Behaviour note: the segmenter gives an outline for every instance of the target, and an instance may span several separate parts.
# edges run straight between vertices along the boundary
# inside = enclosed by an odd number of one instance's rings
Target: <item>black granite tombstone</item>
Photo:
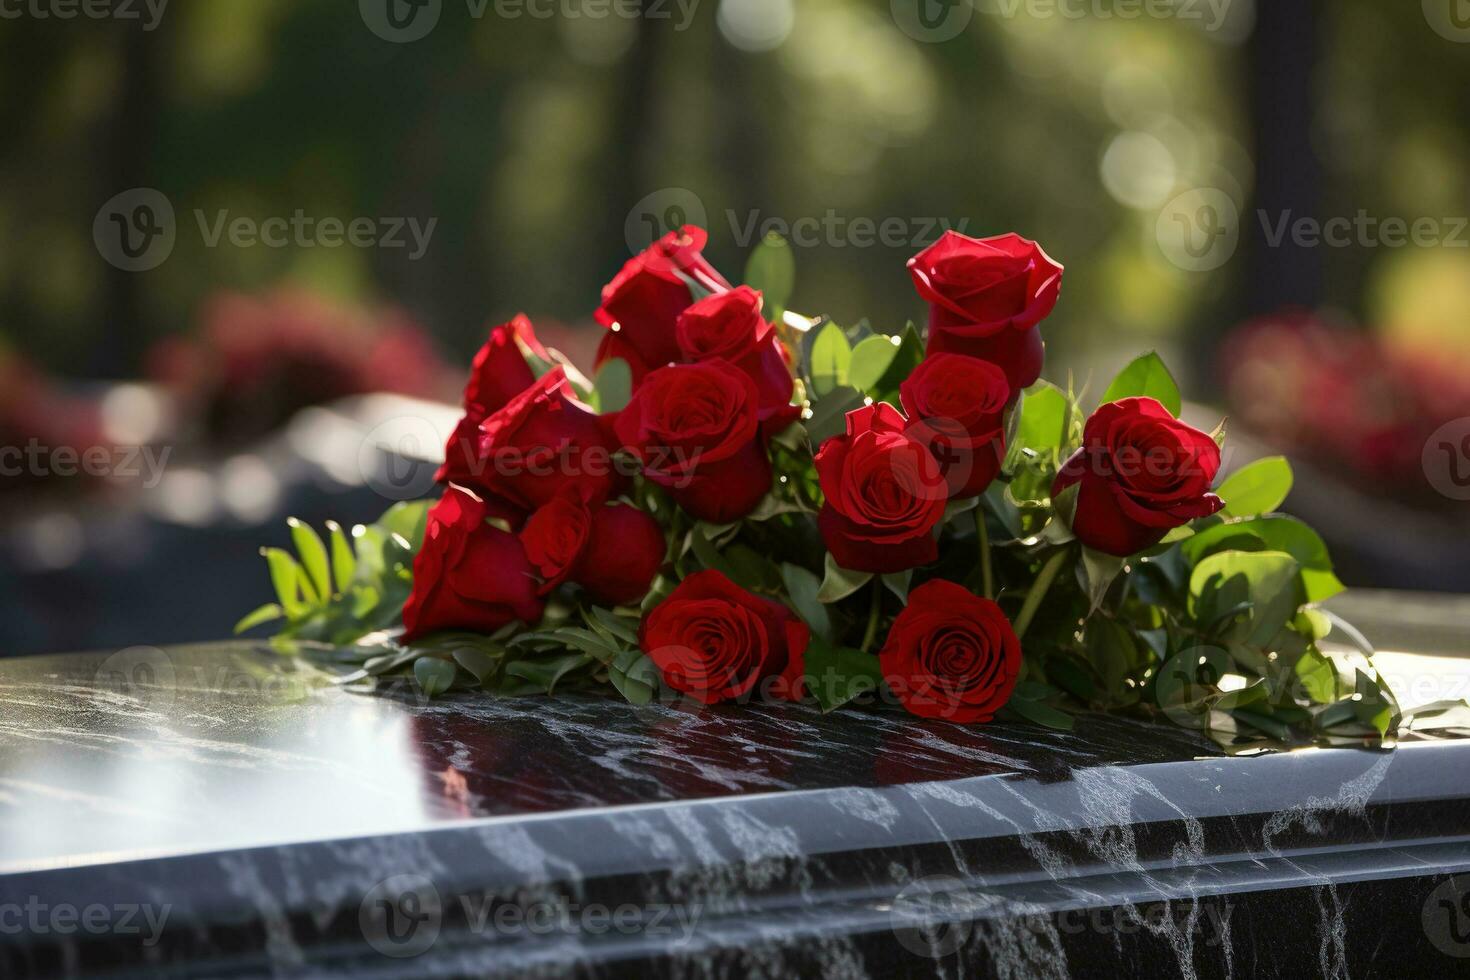
[[[1443,976],[1470,975],[1470,741],[1409,736],[1394,751],[1322,750],[1232,759],[1186,730],[1094,716],[1067,734],[1004,724],[969,728],[893,715],[783,705],[710,710],[678,702],[639,707],[590,697],[516,701],[464,696],[429,703],[406,692],[374,697],[314,686],[258,643],[0,661],[0,976],[242,976],[674,975],[679,976]],[[1371,595],[1358,600],[1390,673],[1450,697],[1469,675],[1462,602]],[[1395,626],[1395,607],[1414,617],[1414,631]]]

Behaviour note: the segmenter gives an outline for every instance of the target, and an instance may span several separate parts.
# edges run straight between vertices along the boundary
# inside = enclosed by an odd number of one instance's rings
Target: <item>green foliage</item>
[[[353,528],[351,546],[339,527],[330,524],[331,552],[313,529],[294,518],[287,522],[296,553],[277,548],[262,548],[277,599],[247,614],[236,626],[236,634],[284,619],[286,623],[276,632],[279,639],[351,644],[366,635],[396,625],[411,588],[412,560],[422,540],[429,501],[397,503],[374,524]]]
[[[767,234],[749,257],[745,271],[745,283],[763,294],[764,315],[768,321],[780,322],[789,302],[795,286],[795,260],[792,248],[784,238],[773,232]]]
[[[1134,360],[1120,372],[1103,395],[1101,403],[1105,404],[1133,397],[1149,397],[1156,400],[1177,417],[1182,410],[1182,397],[1176,382],[1161,358],[1154,352],[1148,352]]]
[[[1242,468],[1222,483],[1216,492],[1226,505],[1220,516],[1225,519],[1254,517],[1274,511],[1284,503],[1293,485],[1294,477],[1290,464],[1285,458],[1277,456],[1258,460]]]

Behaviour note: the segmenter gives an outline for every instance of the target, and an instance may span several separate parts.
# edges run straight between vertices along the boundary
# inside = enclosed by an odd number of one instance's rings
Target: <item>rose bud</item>
[[[791,655],[803,653],[810,636],[808,628],[780,603],[748,593],[718,571],[708,570],[689,575],[669,596],[646,616],[640,629],[640,647],[658,667],[670,687],[708,705],[739,697],[751,691],[759,681],[781,674]]]
[[[908,433],[905,419],[887,403],[876,403],[848,413],[846,434],[828,439],[814,459],[825,501],[817,521],[824,540],[836,563],[845,569],[883,574],[902,571],[936,561],[938,552],[934,531],[943,518],[949,491],[938,464],[925,445]]]
[[[667,548],[662,530],[652,517],[628,504],[590,505],[576,492],[569,489],[538,509],[527,521],[520,535],[528,558],[541,577],[540,595],[546,595],[567,580],[581,586],[596,603],[613,606],[629,604],[642,600],[664,560]]]
[[[965,354],[995,363],[1003,369],[1014,393],[1026,388],[1039,379],[1044,359],[1044,346],[1036,325],[1051,313],[1059,297],[1063,269],[1035,243],[1014,234],[979,240],[949,230],[938,241],[911,259],[907,265],[920,296],[930,304],[928,354],[951,352]]]
[[[477,468],[471,485],[503,496],[531,509],[549,501],[564,489],[573,489],[589,500],[602,500],[615,495],[624,482],[613,461],[616,447],[606,425],[591,409],[567,395],[564,369],[557,366],[480,423]]]
[[[791,405],[794,383],[788,354],[773,325],[763,318],[761,294],[747,286],[741,286],[727,292],[710,295],[693,304],[679,316],[676,327],[676,338],[682,360],[692,363],[721,357],[741,369],[755,382],[759,396],[759,417],[770,433],[777,433],[800,417],[801,407]]]
[[[540,620],[543,610],[533,569],[516,535],[486,523],[489,517],[509,518],[497,508],[461,487],[451,486],[428,513],[423,545],[414,560],[412,592],[403,610],[405,644],[425,634],[443,629],[491,633],[514,621],[532,625]]]
[[[1071,486],[1079,486],[1072,531],[1085,546],[1119,557],[1128,557],[1153,547],[1172,529],[1218,512],[1224,504],[1210,489],[1221,464],[1220,450],[1212,437],[1175,418],[1162,404],[1151,398],[1129,398],[1100,406],[1085,425],[1082,447],[1061,467],[1051,492],[1054,499]]]
[[[549,356],[536,337],[530,319],[518,314],[512,321],[494,328],[486,342],[475,356],[463,400],[465,411],[446,447],[446,460],[435,475],[439,483],[474,484],[478,466],[479,425],[491,414],[534,383],[535,377],[526,359],[527,352],[549,361]]]
[[[909,418],[909,433],[927,446],[941,466],[952,500],[980,496],[999,473],[1005,454],[1004,411],[1012,393],[1002,370],[991,363],[962,355],[941,353],[927,357],[900,386],[901,403]]]
[[[615,278],[603,288],[601,305],[594,315],[597,322],[610,329],[597,353],[597,365],[617,356],[628,361],[636,385],[647,372],[677,360],[679,355],[675,334],[677,317],[695,301],[689,286],[690,279],[709,292],[725,292],[731,286],[701,255],[708,236],[702,228],[687,226],[665,235],[643,252],[628,261]]]
[[[1018,680],[1022,654],[1018,638],[999,605],[949,581],[935,579],[911,591],[908,604],[894,622],[878,658],[885,681],[907,710],[921,717],[964,723],[988,722],[1009,699]]]
[[[615,421],[616,432],[624,447],[638,456],[649,479],[668,490],[676,503],[697,519],[720,524],[738,519],[751,512],[772,487],[772,468],[759,432],[756,386],[748,376],[730,363],[718,358],[696,364],[674,365],[651,372]]]

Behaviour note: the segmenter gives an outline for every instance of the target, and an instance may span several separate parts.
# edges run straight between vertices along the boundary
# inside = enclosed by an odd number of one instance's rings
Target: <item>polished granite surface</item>
[[[1144,955],[1182,976],[1289,973],[1301,962],[1344,977],[1383,968],[1390,951],[1359,947],[1381,917],[1417,922],[1428,887],[1470,881],[1470,740],[1410,738],[1394,752],[1337,750],[1230,759],[1187,731],[1104,717],[1084,718],[1070,735],[1020,725],[958,726],[889,713],[820,712],[794,705],[710,709],[677,701],[640,708],[597,697],[515,700],[460,696],[429,703],[406,690],[378,697],[310,684],[259,643],[0,660],[0,891],[84,904],[103,893],[170,909],[168,941],[141,947],[116,937],[0,936],[0,975],[69,975],[104,966],[118,971],[299,974],[474,975],[660,961],[659,970],[703,977],[808,970],[845,977],[920,970],[938,975],[1078,976]],[[1368,594],[1357,607],[1402,698],[1464,697],[1470,659],[1423,655],[1465,652],[1464,602]],[[642,906],[699,911],[701,919],[673,946],[647,929],[632,938],[498,933],[490,938],[447,904],[484,894],[524,897],[533,895],[638,896]],[[409,881],[445,903],[431,951],[402,963],[367,924],[371,897],[388,882]],[[923,924],[967,922],[962,944],[919,957],[895,919],[919,882],[957,881],[963,901],[924,905]],[[1158,928],[1067,933],[1057,915],[1101,907],[1135,917],[1163,903]],[[1297,916],[1304,949],[1277,948],[1278,917]],[[1413,927],[1428,968],[1442,953]]]

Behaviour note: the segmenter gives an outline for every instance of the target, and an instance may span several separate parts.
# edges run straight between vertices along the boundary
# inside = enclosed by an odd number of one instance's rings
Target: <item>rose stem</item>
[[[995,596],[988,530],[983,503],[976,506],[975,519],[983,580],[984,596],[994,601]]]
[[[872,581],[873,587],[869,615],[865,632],[860,648],[866,652],[872,652],[871,648],[875,640],[880,618],[884,585],[881,576],[875,576]]]
[[[1046,563],[1028,594],[1022,609],[1015,621],[1014,628],[1018,638],[1023,637],[1042,601],[1049,590],[1067,557],[1067,548],[1056,552]]]

